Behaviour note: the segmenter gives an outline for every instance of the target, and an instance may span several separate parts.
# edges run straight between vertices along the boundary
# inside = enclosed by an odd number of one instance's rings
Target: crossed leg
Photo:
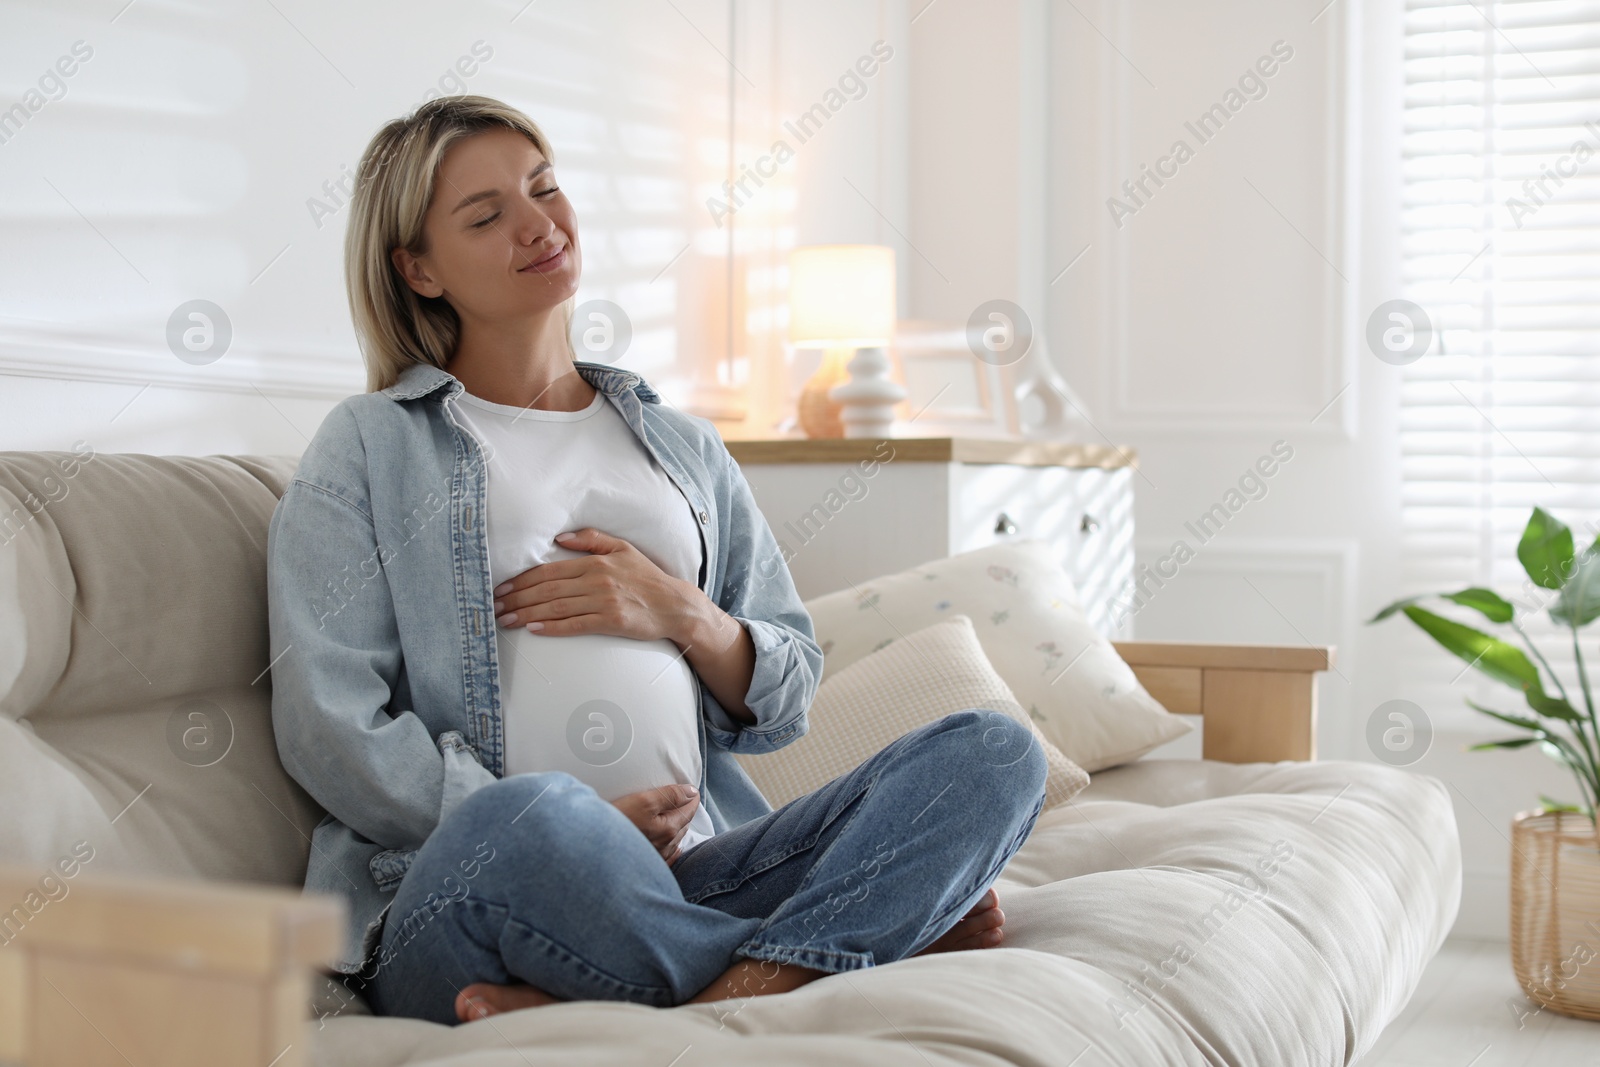
[[[445,960],[456,970],[498,970],[506,982],[472,982],[451,990],[448,1011],[458,1022],[576,997],[659,1001],[664,981],[697,993],[676,1003],[717,1002],[755,987],[759,995],[789,991],[833,971],[922,954],[995,947],[1004,941],[1004,920],[992,882],[1038,818],[1043,801],[1044,761],[1025,729],[997,712],[973,708],[919,728],[815,792],[704,842],[656,875],[649,873],[659,858],[626,819],[574,780],[553,794],[567,810],[560,818],[545,799],[527,841],[512,842],[518,855],[553,855],[553,866],[503,871],[514,883],[499,887],[501,897],[530,893],[548,902],[536,929],[520,919],[507,923],[493,891],[448,913],[448,936],[436,927],[431,941],[400,954],[400,970],[386,973],[396,1003],[382,1010],[414,1014]],[[622,909],[590,952],[594,963],[572,956],[573,938],[594,921],[592,905],[576,898],[560,872],[601,862],[589,882],[630,885],[630,897],[604,903],[660,908],[675,920],[646,936]],[[476,822],[531,807],[518,791],[541,783],[497,783],[463,802],[463,810],[483,801]],[[752,946],[721,973],[704,974],[710,958],[738,943]],[[512,971],[551,971],[560,987],[506,981]],[[435,869],[407,874],[419,893]],[[517,951],[514,966],[496,966],[508,945]],[[797,958],[829,968],[820,971],[792,961]],[[536,875],[547,882],[544,889],[526,884]],[[918,933],[918,915],[932,915]],[[851,902],[870,898],[864,912]]]
[[[998,947],[1003,941],[1004,912],[999,908],[997,892],[992,886],[980,901],[952,928],[916,956],[942,952]],[[528,984],[497,985],[489,983],[475,983],[462,988],[454,1004],[458,1019],[467,1022],[504,1012],[556,1003],[560,1000]],[[763,993],[787,992],[821,976],[824,972],[791,964],[780,964],[778,978],[764,978]],[[687,1004],[729,999],[723,990],[742,986],[753,961],[741,960]]]

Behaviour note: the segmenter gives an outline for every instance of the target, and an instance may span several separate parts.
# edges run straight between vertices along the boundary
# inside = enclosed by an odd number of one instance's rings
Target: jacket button
[[[698,517],[702,525],[707,524],[708,522],[708,516],[706,511],[701,510]]]

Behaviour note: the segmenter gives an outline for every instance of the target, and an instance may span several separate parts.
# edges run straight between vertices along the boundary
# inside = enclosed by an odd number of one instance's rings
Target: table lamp
[[[887,437],[893,421],[893,408],[907,396],[905,388],[890,379],[886,348],[894,334],[896,318],[895,259],[892,247],[872,245],[819,245],[794,248],[789,255],[789,338],[796,348],[824,348],[823,362],[805,384],[797,408],[798,421],[808,437]]]

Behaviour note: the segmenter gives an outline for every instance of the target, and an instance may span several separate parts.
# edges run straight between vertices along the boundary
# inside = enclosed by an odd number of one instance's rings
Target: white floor
[[[1359,1062],[1359,1067],[1578,1067],[1600,1067],[1600,1021],[1581,1020],[1544,1010],[1524,996],[1512,971],[1506,942],[1449,938],[1430,964],[1405,1011],[1385,1030],[1371,1052]]]

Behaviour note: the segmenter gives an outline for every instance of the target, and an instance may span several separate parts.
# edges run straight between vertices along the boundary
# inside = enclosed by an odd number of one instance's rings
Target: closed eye
[[[531,195],[536,199],[548,199],[560,190],[558,186],[551,186],[545,189],[539,190]],[[472,224],[472,228],[481,228],[490,224],[499,216],[500,212],[496,212],[492,215],[488,216],[480,221]]]

